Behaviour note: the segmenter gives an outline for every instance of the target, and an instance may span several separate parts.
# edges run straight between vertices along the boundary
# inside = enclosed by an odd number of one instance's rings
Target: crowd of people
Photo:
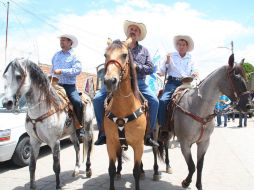
[[[222,124],[222,115],[223,117],[224,127],[227,127],[227,123],[232,119],[232,122],[235,122],[236,114],[238,115],[239,121],[237,127],[241,128],[242,127],[247,127],[247,123],[248,113],[244,112],[238,112],[234,107],[234,106],[229,98],[225,95],[221,95],[219,98],[218,102],[216,102],[215,109],[215,113],[217,114],[216,119],[217,125],[215,126],[220,127]]]

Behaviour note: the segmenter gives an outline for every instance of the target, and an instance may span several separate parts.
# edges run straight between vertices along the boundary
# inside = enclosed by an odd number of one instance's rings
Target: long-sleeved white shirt
[[[166,70],[167,67],[167,76],[178,77],[187,77],[191,76],[194,72],[196,72],[194,68],[194,62],[193,62],[191,54],[188,53],[183,57],[182,58],[178,52],[173,52],[175,53],[171,53],[170,63],[166,64],[165,64],[167,59],[166,58],[166,57],[162,60],[160,68],[160,72],[164,74],[165,74]]]

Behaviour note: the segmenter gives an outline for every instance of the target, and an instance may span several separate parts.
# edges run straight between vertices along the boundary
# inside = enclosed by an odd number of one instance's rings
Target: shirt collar
[[[183,57],[180,56],[179,52],[176,52],[176,55],[181,58],[183,59],[187,59],[191,57],[191,55],[187,52],[185,56]]]
[[[66,54],[70,54],[71,56],[74,52],[72,47],[71,50],[70,48],[67,52],[61,51],[61,53]]]

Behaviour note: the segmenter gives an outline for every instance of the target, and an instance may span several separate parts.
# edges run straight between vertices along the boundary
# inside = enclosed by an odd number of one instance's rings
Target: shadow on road
[[[22,168],[18,166],[17,166],[12,163],[12,161],[7,161],[3,162],[0,162],[0,174],[10,170],[14,170]],[[40,152],[39,157],[38,159],[42,158],[51,154],[51,149],[46,145],[47,146],[43,146],[40,148]],[[72,144],[70,140],[68,139],[62,139],[60,145],[61,143],[61,150],[65,149],[71,146],[72,146]]]
[[[86,179],[85,174],[80,174],[80,175],[76,177],[72,177],[72,171],[66,171],[61,173],[61,177],[62,189],[70,189],[70,188],[78,190],[100,190],[109,189],[109,177],[107,173],[97,176],[99,177],[91,178],[87,178]],[[140,186],[141,190],[149,190],[147,189],[156,190],[156,189],[163,190],[185,190],[181,186],[177,186],[170,183],[162,180],[158,181],[153,181],[152,178],[153,170],[148,170],[150,171],[146,171],[146,178],[140,181]],[[135,185],[134,178],[132,174],[126,174],[122,175],[121,179],[115,180],[115,188],[119,190],[135,189]],[[55,189],[55,177],[54,175],[50,175],[50,176],[43,178],[37,180],[36,183],[37,189],[44,190]],[[23,187],[19,186],[19,187],[14,188],[14,190],[24,190],[29,189],[29,183],[26,183]]]

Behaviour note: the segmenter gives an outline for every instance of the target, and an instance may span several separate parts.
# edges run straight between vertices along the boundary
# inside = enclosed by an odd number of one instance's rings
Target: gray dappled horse
[[[22,59],[16,59],[8,64],[4,72],[3,76],[5,83],[5,92],[3,101],[3,105],[8,109],[14,109],[18,103],[20,96],[25,96],[28,105],[27,118],[25,124],[27,132],[30,137],[30,141],[32,149],[29,168],[30,172],[30,189],[36,189],[35,180],[35,175],[36,163],[38,156],[41,143],[46,143],[51,149],[53,153],[53,168],[56,178],[56,189],[61,189],[59,173],[60,175],[60,140],[63,136],[70,135],[70,138],[74,145],[76,153],[76,163],[73,175],[77,175],[79,172],[80,163],[79,162],[79,150],[80,152],[79,142],[75,132],[74,121],[68,113],[63,105],[63,101],[59,97],[46,76],[36,64],[28,60]],[[93,136],[92,120],[94,116],[92,103],[91,101],[87,103],[84,109],[83,125],[85,130],[84,145],[86,149],[87,156],[86,169],[86,174],[89,178],[91,176],[90,161],[90,154],[92,146]]]
[[[196,186],[198,190],[202,190],[202,183],[201,181],[204,158],[206,152],[209,145],[210,137],[214,129],[215,124],[213,119],[215,115],[214,112],[215,105],[218,100],[220,95],[225,94],[233,101],[237,101],[237,109],[244,111],[250,110],[250,100],[245,81],[245,75],[241,65],[234,65],[234,53],[229,58],[227,67],[226,65],[216,70],[210,74],[199,84],[198,88],[191,89],[187,91],[176,105],[176,107],[173,113],[174,131],[180,143],[182,153],[188,166],[188,170],[189,172],[187,176],[182,182],[182,187],[187,188],[192,180],[193,173],[195,172],[195,165],[192,158],[191,147],[195,142],[197,145],[197,177]],[[160,142],[159,155],[164,160],[164,150],[162,146],[164,142]],[[166,160],[168,160],[168,154],[166,154]]]

